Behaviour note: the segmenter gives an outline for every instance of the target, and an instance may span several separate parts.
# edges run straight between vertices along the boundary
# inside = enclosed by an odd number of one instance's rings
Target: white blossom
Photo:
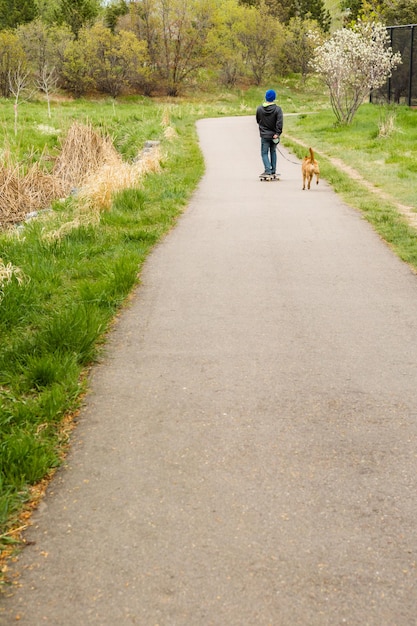
[[[395,53],[389,45],[389,37],[386,29],[381,23],[359,21],[353,29],[343,28],[335,32],[332,37],[322,45],[316,48],[312,64],[314,69],[322,75],[329,89],[332,108],[339,123],[350,124],[357,110],[371,90],[380,87],[391,74],[392,70],[401,62],[401,56],[399,52]]]

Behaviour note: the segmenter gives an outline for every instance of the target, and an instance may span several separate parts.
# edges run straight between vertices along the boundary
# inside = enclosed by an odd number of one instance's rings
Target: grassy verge
[[[296,118],[288,118],[287,131],[307,142],[311,142],[316,149],[333,157],[337,157],[360,172],[368,181],[394,195],[403,204],[417,207],[417,194],[416,190],[417,176],[417,111],[403,106],[389,106],[365,104],[360,109],[351,126],[335,126],[331,111],[321,111],[313,115],[307,115]]]

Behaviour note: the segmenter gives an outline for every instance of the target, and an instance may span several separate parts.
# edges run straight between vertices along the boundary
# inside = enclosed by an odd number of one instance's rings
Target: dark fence
[[[387,28],[390,36],[391,45],[394,52],[398,51],[401,53],[402,63],[393,71],[392,75],[382,87],[372,92],[371,97],[371,102],[377,103],[386,102],[390,102],[412,106],[417,106],[417,24],[401,26],[392,26]]]

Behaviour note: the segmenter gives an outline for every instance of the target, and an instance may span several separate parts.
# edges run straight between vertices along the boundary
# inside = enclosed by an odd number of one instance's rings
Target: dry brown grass
[[[70,219],[66,219],[62,222],[62,216],[55,220],[49,216],[47,220],[44,220],[42,231],[42,239],[47,242],[58,241],[62,239],[73,230],[82,227],[86,227],[92,225],[98,225],[100,221],[100,213],[99,209],[91,204],[89,205],[83,205],[78,202]]]
[[[379,132],[379,137],[384,138],[390,137],[394,133],[396,129],[396,117],[397,115],[395,111],[388,111],[382,118],[378,124]]]
[[[10,283],[13,277],[17,280],[20,285],[23,281],[24,277],[21,269],[11,264],[10,262],[6,264],[4,262],[0,257],[0,303],[3,296],[3,286],[8,283]]]
[[[53,169],[53,175],[61,180],[67,193],[70,193],[72,189],[81,186],[84,180],[89,177],[106,164],[116,166],[122,161],[121,157],[114,147],[110,138],[102,135],[93,129],[92,125],[85,125],[75,122],[70,128],[61,146],[61,150]]]
[[[162,116],[161,125],[163,129],[164,137],[168,140],[174,139],[177,135],[176,130],[172,127],[171,122],[171,116],[169,108],[165,108]]]
[[[49,205],[54,198],[58,197],[62,190],[61,182],[50,174],[42,170],[38,164],[31,165],[26,172],[20,164],[13,163],[10,157],[6,156],[4,162],[0,164],[0,228],[22,221],[28,213],[44,208]]]
[[[83,204],[97,207],[101,210],[108,210],[111,205],[111,200],[114,193],[123,189],[135,187],[139,184],[142,177],[147,173],[160,171],[161,152],[157,146],[150,151],[143,154],[138,160],[131,164],[121,161],[112,163],[106,162],[97,170],[85,178],[79,195],[80,199]]]
[[[126,164],[114,147],[110,137],[101,135],[90,125],[85,125],[75,122],[70,128],[61,145],[61,149],[51,173],[46,171],[38,164],[32,165],[25,171],[21,165],[12,163],[7,154],[0,168],[0,229],[22,221],[28,213],[49,207],[52,201],[61,197],[67,197],[75,188],[80,201],[80,211],[75,220],[59,228],[59,236],[85,222],[96,222],[99,217],[98,211],[110,208],[112,195],[123,188],[137,186],[143,175],[149,172],[158,171],[161,158],[160,149],[156,147],[140,156],[134,164]]]

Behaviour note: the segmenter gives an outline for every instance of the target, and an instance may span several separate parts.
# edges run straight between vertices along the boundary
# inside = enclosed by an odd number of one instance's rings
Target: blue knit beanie
[[[276,92],[273,90],[271,89],[267,91],[266,90],[265,99],[268,102],[273,102],[276,98]]]

